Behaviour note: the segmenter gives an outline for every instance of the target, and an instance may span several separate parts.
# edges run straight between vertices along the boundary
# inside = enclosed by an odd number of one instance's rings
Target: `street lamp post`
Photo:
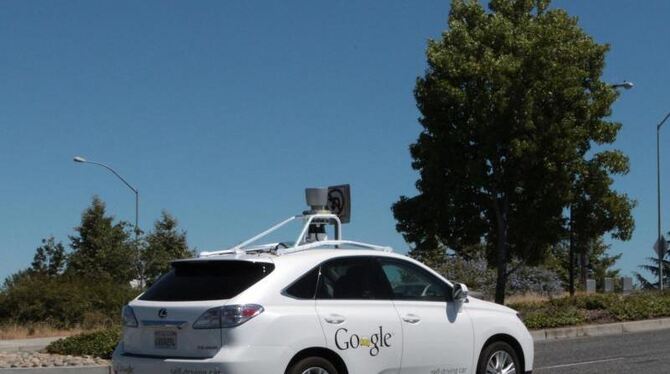
[[[122,181],[135,195],[135,223],[134,227],[136,251],[137,259],[136,259],[139,272],[140,282],[140,286],[144,286],[143,272],[141,268],[140,262],[139,249],[139,236],[140,232],[138,220],[139,220],[139,191],[125,180],[122,176],[109,166],[105,164],[88,160],[83,157],[79,156],[75,156],[73,159],[74,162],[79,163],[85,163],[97,165],[102,167],[106,169],[112,173]]]
[[[664,240],[661,233],[661,200],[660,177],[660,129],[668,119],[670,116],[669,112],[660,123],[656,126],[657,164],[657,235],[658,256],[659,262],[658,266],[659,274],[659,289],[664,290],[663,273],[663,258],[664,252],[663,248],[665,248],[663,241]]]
[[[634,85],[632,82],[624,81],[623,83],[613,84],[609,85],[613,88],[617,89],[619,88],[630,89],[634,87]]]

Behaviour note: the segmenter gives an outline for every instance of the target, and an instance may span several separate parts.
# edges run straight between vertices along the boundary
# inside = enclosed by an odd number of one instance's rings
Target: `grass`
[[[545,302],[551,299],[551,297],[544,295],[542,295],[531,293],[527,294],[520,294],[507,296],[505,299],[505,303],[508,305],[523,304],[536,303],[540,303]]]
[[[60,337],[76,335],[86,330],[79,328],[65,329],[61,329],[53,327],[48,324],[36,324],[24,325],[13,323],[8,323],[4,324],[0,324],[0,340],[24,339],[33,338],[56,337]]]

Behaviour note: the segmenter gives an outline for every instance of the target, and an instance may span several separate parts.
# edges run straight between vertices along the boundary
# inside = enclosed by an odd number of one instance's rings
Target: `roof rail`
[[[229,255],[231,254],[240,255],[252,253],[274,253],[274,249],[276,248],[279,243],[271,243],[245,248],[234,248],[222,250],[214,251],[204,251],[199,253],[197,257],[206,257],[222,255]]]
[[[200,252],[199,257],[205,257],[227,255],[241,255],[255,253],[268,253],[276,255],[282,255],[313,249],[317,249],[327,247],[334,247],[336,248],[346,246],[358,247],[364,249],[376,250],[386,252],[393,252],[393,248],[386,246],[381,246],[373,244],[355,241],[345,240],[326,240],[322,241],[307,243],[302,245],[285,248],[277,248],[278,243],[274,243],[245,248],[230,249],[208,252]]]
[[[208,252],[200,252],[198,257],[205,257],[221,255],[240,255],[252,253],[267,253],[279,255],[312,249],[327,247],[353,246],[367,249],[378,250],[389,252],[393,251],[391,247],[380,246],[362,242],[342,240],[342,233],[341,222],[338,216],[327,211],[320,211],[318,212],[307,212],[304,214],[290,217],[255,236],[236,245],[228,249]],[[250,246],[251,244],[273,232],[292,221],[302,219],[304,223],[303,227],[298,237],[292,245],[284,243],[273,243]],[[313,224],[329,224],[335,226],[335,240],[307,241],[308,228]]]
[[[277,249],[277,255],[292,253],[312,249],[316,249],[325,247],[329,247],[352,246],[361,248],[382,251],[387,252],[391,252],[394,250],[390,247],[386,246],[381,246],[373,244],[362,242],[346,240],[323,240],[325,241],[320,241],[308,243],[301,245],[287,248]]]

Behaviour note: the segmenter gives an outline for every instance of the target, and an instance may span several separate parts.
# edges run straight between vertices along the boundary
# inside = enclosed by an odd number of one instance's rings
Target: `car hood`
[[[506,306],[486,301],[470,296],[468,298],[468,307],[477,309],[484,310],[499,312],[504,313],[515,314],[518,312],[513,309]]]

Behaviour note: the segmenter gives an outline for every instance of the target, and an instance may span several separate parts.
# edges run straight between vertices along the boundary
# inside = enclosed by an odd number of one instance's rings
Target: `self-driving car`
[[[228,374],[283,373],[294,374],[369,374],[373,373],[482,374],[520,374],[533,372],[533,339],[514,310],[469,296],[465,285],[448,280],[427,266],[387,247],[342,239],[342,226],[339,216],[326,209],[326,192],[311,189],[307,195],[311,210],[290,218],[254,237],[227,250],[202,253],[196,258],[174,261],[171,270],[123,309],[123,337],[113,355],[113,373]],[[302,228],[295,241],[254,244],[290,222],[300,223]]]

